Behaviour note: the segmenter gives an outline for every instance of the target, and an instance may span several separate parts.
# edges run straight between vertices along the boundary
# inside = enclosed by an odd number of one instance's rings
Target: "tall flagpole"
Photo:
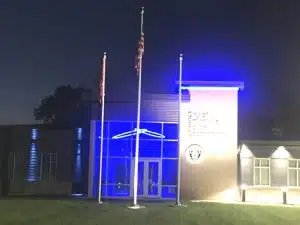
[[[106,70],[106,51],[103,56],[102,69],[102,75],[100,87],[101,103],[102,108],[101,111],[101,128],[100,147],[99,168],[99,178],[98,199],[98,203],[102,204],[102,170],[103,152],[103,148],[104,130],[104,122],[105,104],[105,88]]]
[[[133,207],[139,208],[138,207],[137,201],[138,185],[138,172],[139,152],[139,146],[140,118],[141,98],[141,94],[142,74],[142,60],[143,54],[139,54],[138,57],[139,62],[138,78],[138,94],[137,113],[137,119],[136,124],[137,122],[136,128],[137,132],[136,134],[135,153],[134,172],[134,179],[133,186],[134,184],[133,191]],[[141,14],[141,38],[143,35],[143,25],[144,7],[142,7]]]
[[[180,133],[181,115],[181,111],[182,93],[182,70],[183,56],[184,55],[180,54],[179,61],[180,61],[179,68],[179,85],[178,104],[178,163],[177,182],[176,205],[180,206],[181,205],[180,198],[180,192],[181,174],[181,167],[180,148]]]

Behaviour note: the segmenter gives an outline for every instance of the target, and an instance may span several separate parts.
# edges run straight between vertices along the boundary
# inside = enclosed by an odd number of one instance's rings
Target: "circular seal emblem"
[[[188,159],[191,163],[197,163],[202,159],[203,151],[202,147],[200,145],[196,144],[191,144],[186,150],[186,155]]]

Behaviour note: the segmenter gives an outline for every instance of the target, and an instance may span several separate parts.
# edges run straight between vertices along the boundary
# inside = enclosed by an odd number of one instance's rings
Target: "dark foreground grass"
[[[197,203],[189,205],[185,208],[172,207],[165,203],[154,203],[144,204],[147,208],[136,210],[131,210],[126,207],[126,203],[106,203],[102,205],[89,201],[63,200],[36,200],[15,199],[11,200],[0,200],[0,225],[52,225],[56,224],[63,225],[96,225],[98,224],[105,225],[177,225],[175,224],[189,225],[203,224],[204,225],[264,225],[300,225],[300,207],[294,207],[266,206],[242,205],[235,205],[212,203]]]

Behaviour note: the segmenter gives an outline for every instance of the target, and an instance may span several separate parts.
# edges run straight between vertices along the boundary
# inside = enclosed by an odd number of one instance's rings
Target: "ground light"
[[[287,204],[287,196],[288,188],[286,187],[282,187],[282,189],[280,190],[282,190],[283,204]]]
[[[246,190],[248,186],[246,184],[242,184],[241,186],[242,194],[242,202],[245,202],[246,200]]]

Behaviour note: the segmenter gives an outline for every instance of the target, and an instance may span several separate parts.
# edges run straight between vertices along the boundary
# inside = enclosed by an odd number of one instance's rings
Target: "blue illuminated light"
[[[162,134],[156,132],[150,131],[146,129],[139,129],[139,134],[145,134],[145,135],[157,138],[161,138],[162,139],[166,137]],[[137,129],[135,128],[134,130],[126,132],[121,133],[116,135],[111,138],[113,139],[120,139],[132,136],[135,136],[137,133]]]
[[[83,134],[83,130],[82,128],[78,128],[76,129],[77,139],[76,157],[74,172],[74,179],[76,182],[80,182],[81,181],[82,171],[82,166],[81,159],[82,161],[81,155],[82,151],[82,147],[81,143]]]
[[[181,89],[184,90],[197,90],[202,91],[200,90],[207,91],[238,91],[239,89],[239,87],[215,87],[199,86],[182,86]]]
[[[27,180],[31,182],[36,181],[37,162],[37,151],[35,141],[37,140],[38,136],[38,132],[36,128],[32,128],[34,129],[31,129],[31,143],[29,153],[29,160],[28,171],[28,175]]]
[[[32,143],[31,145],[29,158],[28,175],[28,181],[32,181],[30,182],[36,181],[36,177],[37,161],[37,156],[36,147],[35,143]]]
[[[77,144],[76,160],[75,165],[75,169],[74,173],[75,171],[74,177],[75,181],[79,182],[81,179],[81,170],[82,172],[81,165],[81,144]]]
[[[35,128],[33,128],[31,134],[31,139],[33,140],[37,140],[37,129]]]
[[[82,140],[82,128],[77,128],[77,139],[78,141]]]

